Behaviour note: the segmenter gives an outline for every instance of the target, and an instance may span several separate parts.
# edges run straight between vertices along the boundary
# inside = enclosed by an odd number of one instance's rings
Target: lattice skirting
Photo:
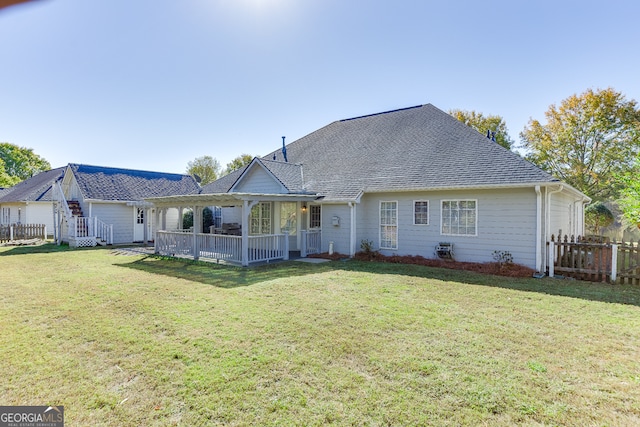
[[[72,247],[92,247],[97,245],[95,237],[79,237],[77,238],[70,238],[69,242],[69,246]]]

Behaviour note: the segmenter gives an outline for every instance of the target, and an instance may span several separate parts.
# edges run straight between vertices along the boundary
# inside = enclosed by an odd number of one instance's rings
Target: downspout
[[[541,252],[542,248],[542,238],[543,240],[542,231],[542,196],[540,186],[536,184],[535,188],[536,196],[536,259],[535,263],[538,274],[543,271],[543,262],[542,264],[543,257]]]
[[[357,225],[356,216],[356,203],[352,202],[349,202],[348,205],[350,209],[350,254],[349,252],[350,258],[354,256],[356,252],[356,223]]]

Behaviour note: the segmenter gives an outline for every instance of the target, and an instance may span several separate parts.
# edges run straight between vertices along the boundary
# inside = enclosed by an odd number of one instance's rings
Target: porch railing
[[[301,235],[301,257],[305,257],[309,255],[321,253],[321,230],[302,230]]]
[[[201,233],[194,234],[177,231],[157,231],[156,235],[155,248],[156,253],[169,256],[189,256],[195,259],[199,258],[243,264],[242,236]],[[280,259],[287,260],[289,255],[288,235],[284,234],[248,236],[247,257],[247,263],[263,262]]]
[[[113,224],[107,224],[96,217],[82,217],[72,216],[69,221],[69,236],[75,238],[81,238],[94,237],[108,244],[113,244]]]

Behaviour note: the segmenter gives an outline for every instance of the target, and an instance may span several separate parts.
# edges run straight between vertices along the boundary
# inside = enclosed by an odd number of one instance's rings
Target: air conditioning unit
[[[436,254],[439,258],[446,259],[453,259],[453,243],[445,242],[440,242],[435,248]]]

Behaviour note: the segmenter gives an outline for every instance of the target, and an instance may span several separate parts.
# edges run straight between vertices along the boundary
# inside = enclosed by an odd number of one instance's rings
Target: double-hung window
[[[429,202],[425,200],[415,200],[414,203],[414,225],[429,225]]]
[[[441,207],[441,234],[446,235],[452,235],[477,236],[477,200],[443,200]]]
[[[380,201],[380,249],[398,249],[398,228],[397,201]]]

